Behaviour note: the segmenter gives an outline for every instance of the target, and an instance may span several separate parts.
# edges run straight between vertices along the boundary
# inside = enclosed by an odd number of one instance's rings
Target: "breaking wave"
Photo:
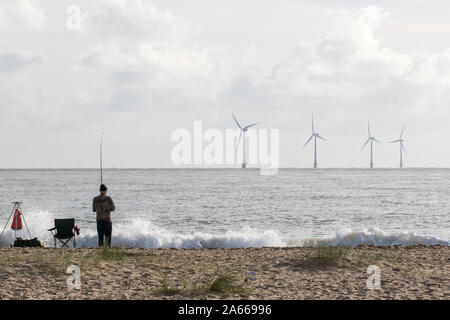
[[[230,231],[220,234],[215,234],[199,232],[184,234],[179,234],[171,232],[155,226],[149,222],[136,221],[131,224],[119,227],[113,231],[113,245],[144,248],[236,248],[259,247],[281,247],[287,245],[281,239],[275,231],[269,230],[259,232],[251,228],[245,228],[240,231]],[[85,247],[96,246],[97,240],[97,233],[91,232],[80,238],[80,246]]]
[[[136,220],[127,224],[119,225],[113,225],[112,245],[121,246],[143,248],[236,248],[259,247],[282,247],[287,245],[275,231],[269,230],[259,231],[252,228],[246,227],[239,231],[230,230],[221,234],[217,234],[198,232],[182,234],[174,233],[154,225],[148,221]],[[53,225],[53,216],[48,212],[32,212],[27,214],[27,220],[32,236],[37,238],[43,242],[45,246],[53,246],[53,239],[51,235],[47,230]],[[77,239],[77,247],[93,247],[97,246],[97,235],[96,230],[91,230],[82,228],[81,234]],[[8,230],[0,241],[0,246],[10,246],[14,241],[14,232],[10,230],[8,225]],[[16,235],[24,238],[28,238],[25,230],[22,230]]]
[[[371,230],[367,229],[357,230],[347,229],[339,230],[334,237],[323,239],[310,239],[302,241],[302,245],[307,246],[340,246],[353,247],[361,245],[386,246],[397,245],[405,246],[422,245],[429,246],[436,245],[449,246],[450,242],[434,237],[421,236],[413,232],[401,232],[393,234],[388,234],[379,229],[375,229]]]
[[[235,248],[262,247],[309,246],[341,246],[354,247],[360,245],[386,246],[395,245],[409,246],[414,245],[439,245],[446,246],[450,245],[450,241],[432,237],[422,236],[412,232],[401,232],[394,234],[388,234],[378,229],[364,229],[360,230],[344,229],[337,232],[334,237],[318,239],[300,239],[296,240],[286,239],[273,230],[259,230],[248,227],[243,228],[239,231],[231,230],[218,234],[202,232],[196,232],[183,234],[171,232],[148,221],[137,220],[124,224],[114,224],[113,229],[113,245],[120,246],[143,248]],[[43,242],[45,246],[53,246],[53,238],[47,229],[53,226],[53,215],[45,210],[26,213],[26,221],[33,237],[36,237]],[[96,230],[82,227],[81,234],[77,239],[77,247],[94,247],[98,244]],[[8,226],[0,242],[0,246],[10,246],[14,241],[14,233]],[[28,238],[26,231],[22,229],[16,236]]]

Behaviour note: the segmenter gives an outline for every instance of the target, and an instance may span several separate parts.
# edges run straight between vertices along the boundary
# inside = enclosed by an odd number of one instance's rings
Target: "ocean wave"
[[[149,222],[135,221],[134,223],[119,227],[113,233],[112,241],[113,245],[130,247],[147,248],[235,248],[262,247],[282,247],[287,245],[274,230],[266,230],[261,232],[251,228],[244,228],[239,231],[228,231],[221,234],[215,234],[199,232],[184,234],[179,234],[171,232],[155,226]],[[81,247],[91,247],[97,245],[97,235],[94,231],[82,236],[78,241]]]
[[[301,241],[303,246],[336,246],[355,247],[361,245],[386,246],[396,245],[405,246],[422,245],[429,246],[436,245],[449,246],[450,242],[434,237],[422,236],[412,232],[406,231],[393,234],[388,234],[379,229],[365,229],[359,230],[343,229],[338,231],[334,237],[322,239],[310,239]]]
[[[274,230],[265,230],[261,231],[249,227],[245,227],[238,231],[230,230],[220,234],[216,234],[201,232],[188,233],[184,234],[174,233],[163,228],[159,227],[148,221],[135,220],[125,224],[113,225],[112,245],[117,246],[144,248],[235,248],[262,247],[283,247],[287,245]],[[43,242],[45,246],[53,246],[53,239],[51,234],[46,230],[53,225],[53,218],[50,212],[35,212],[27,213],[27,220],[32,236],[37,238]],[[97,235],[96,231],[82,228],[81,235],[76,237],[77,247],[93,247],[97,246]],[[0,242],[0,246],[10,246],[14,241],[14,232],[8,228]],[[26,230],[22,230],[16,235],[24,238],[28,238]]]
[[[434,237],[422,236],[412,232],[402,232],[390,234],[378,229],[363,229],[359,230],[347,229],[340,229],[333,237],[318,239],[299,239],[295,240],[283,238],[279,233],[273,230],[260,230],[249,227],[244,227],[239,230],[231,230],[221,233],[196,232],[183,234],[175,233],[155,225],[151,221],[135,220],[125,224],[113,224],[113,246],[145,248],[236,248],[263,247],[308,246],[342,246],[353,247],[361,245],[387,246],[394,245],[410,246],[415,245],[439,245],[448,246],[450,242]],[[53,226],[54,216],[48,211],[35,211],[26,213],[26,220],[32,235],[42,241],[45,246],[53,246],[53,238],[47,229]],[[97,247],[97,234],[95,230],[85,229],[82,225],[81,235],[77,237],[77,247]],[[0,246],[10,246],[14,241],[14,232],[8,227],[0,242]],[[26,230],[21,230],[16,236],[28,238]]]

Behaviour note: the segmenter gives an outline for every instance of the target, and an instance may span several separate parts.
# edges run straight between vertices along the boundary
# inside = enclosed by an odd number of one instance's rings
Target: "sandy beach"
[[[150,249],[118,248],[108,249],[0,248],[0,299],[7,299],[450,299],[450,248],[445,246],[379,247],[364,246],[355,248],[293,248],[203,249]],[[69,265],[77,265],[81,271],[81,289],[69,290],[65,281],[70,275],[65,272]],[[367,289],[367,268],[370,264],[380,267],[381,288],[372,290]]]

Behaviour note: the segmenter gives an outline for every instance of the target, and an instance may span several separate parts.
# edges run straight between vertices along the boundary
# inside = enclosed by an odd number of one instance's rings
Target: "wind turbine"
[[[369,142],[370,140],[370,168],[373,168],[373,142],[382,143],[376,139],[376,138],[371,135],[370,124],[369,122],[368,125],[368,132],[369,136],[367,141],[365,143],[361,149],[362,151]]]
[[[326,141],[326,139],[322,137],[317,133],[315,132],[314,123],[314,119],[312,115],[312,134],[311,136],[305,144],[303,148],[305,148],[312,139],[314,138],[314,168],[317,168],[317,138],[321,139],[325,141]]]
[[[235,121],[240,130],[241,130],[238,142],[236,146],[236,153],[242,136],[243,136],[243,159],[242,168],[246,168],[247,163],[246,162],[246,158],[245,139],[245,134],[249,128],[250,128],[258,124],[258,122],[244,127],[241,126],[235,116],[232,113],[233,118]]]
[[[406,154],[406,150],[404,146],[404,142],[403,135],[405,127],[406,126],[404,126],[401,133],[400,138],[397,140],[389,142],[392,143],[399,143],[400,145],[400,168],[403,168],[403,150]]]

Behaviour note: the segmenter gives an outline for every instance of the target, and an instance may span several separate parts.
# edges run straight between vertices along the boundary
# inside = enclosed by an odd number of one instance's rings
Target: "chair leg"
[[[59,241],[61,245],[60,248],[64,248],[66,245],[66,241],[59,239],[57,240]]]
[[[72,238],[73,237],[69,238],[65,241],[63,246],[65,247],[69,247],[69,243]]]
[[[72,238],[73,238],[73,244],[75,249],[76,243],[75,238],[76,237],[71,237],[65,240],[63,239],[60,239],[58,238],[59,243],[60,241],[61,247],[59,248],[68,247],[70,240],[72,240]],[[55,238],[55,248],[56,246],[56,239],[57,239],[55,236],[54,240]]]

